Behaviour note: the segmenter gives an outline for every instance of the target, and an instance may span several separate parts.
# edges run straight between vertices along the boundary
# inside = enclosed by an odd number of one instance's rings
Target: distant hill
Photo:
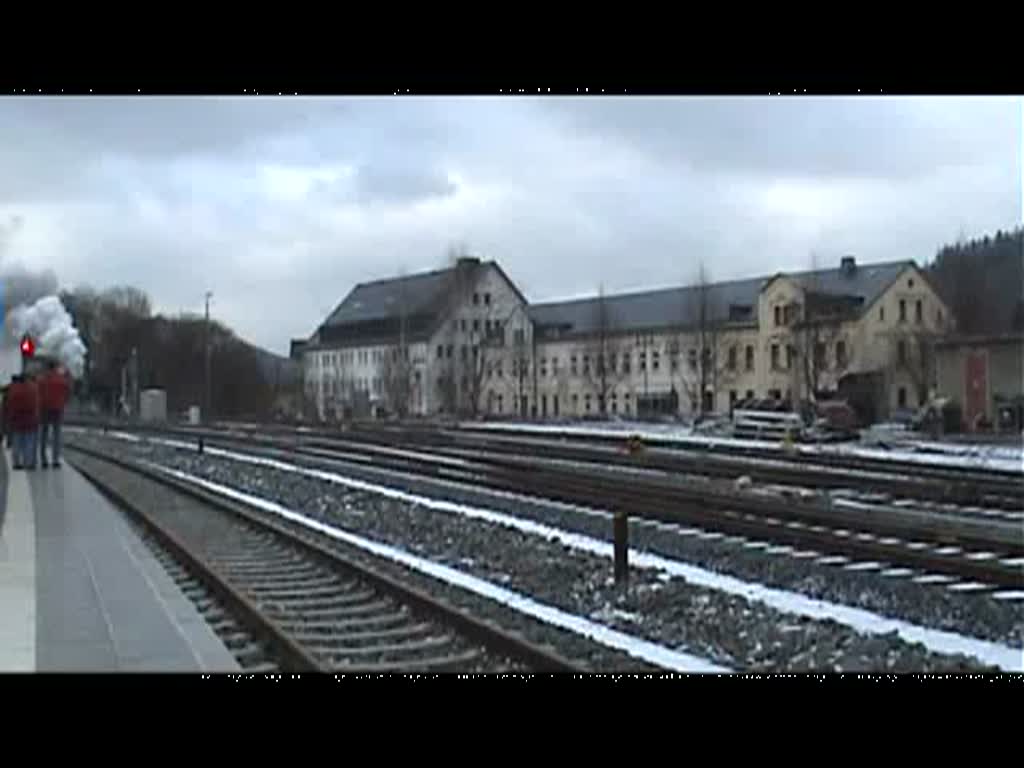
[[[295,362],[288,358],[271,352],[253,344],[245,342],[246,346],[255,354],[265,381],[272,386],[276,383],[281,388],[293,385],[298,379],[299,370]]]
[[[934,261],[925,268],[937,290],[955,315],[959,332],[972,334],[1003,333],[1013,331],[1024,331],[1024,226],[1009,232],[997,231],[996,235],[940,247]]]

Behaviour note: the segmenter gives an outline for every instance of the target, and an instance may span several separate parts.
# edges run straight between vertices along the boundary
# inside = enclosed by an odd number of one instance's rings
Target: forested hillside
[[[995,236],[960,242],[942,247],[928,268],[928,272],[939,292],[953,311],[958,323],[958,330],[963,333],[1003,333],[1011,331],[1024,331],[1024,227],[1006,233],[999,231]]]

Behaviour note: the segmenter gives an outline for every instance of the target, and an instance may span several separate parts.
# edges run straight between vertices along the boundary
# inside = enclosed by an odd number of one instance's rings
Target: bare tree
[[[843,322],[854,317],[856,305],[850,297],[825,293],[822,289],[818,274],[817,256],[811,253],[811,272],[803,281],[803,303],[795,302],[783,309],[792,330],[792,353],[796,358],[793,387],[794,398],[800,399],[801,390],[804,398],[812,402],[816,400],[829,369],[828,360],[828,351],[840,337]],[[845,361],[837,358],[835,368],[837,373],[843,369]]]
[[[680,335],[678,347],[674,344],[669,350],[671,359],[686,349],[686,361],[679,360],[673,380],[679,382],[691,405],[692,410],[697,412],[699,422],[713,407],[708,398],[718,392],[720,387],[734,378],[739,367],[737,360],[738,352],[733,334],[726,328],[726,319],[714,293],[705,264],[700,261],[695,279],[684,295],[683,320],[683,331]],[[686,344],[691,338],[695,345],[687,348]]]
[[[622,335],[615,335],[615,319],[613,310],[605,295],[603,285],[599,286],[598,300],[594,307],[595,328],[593,338],[581,349],[583,379],[591,390],[597,395],[599,411],[602,416],[607,416],[608,398],[625,377],[621,363],[621,358],[624,351],[628,352],[628,346],[624,343]]]
[[[404,279],[406,273],[402,270],[398,284],[398,344],[385,349],[378,365],[377,370],[387,408],[403,419],[407,417],[411,407],[413,371],[410,358],[408,316],[408,304],[410,298],[407,293],[407,287]]]
[[[406,418],[409,414],[412,389],[412,374],[408,347],[403,338],[398,345],[386,349],[378,367],[378,371],[387,408],[401,418]]]
[[[891,350],[890,371],[905,373],[912,384],[917,400],[917,406],[925,403],[936,380],[936,359],[935,346],[938,335],[925,329],[898,330],[891,338]]]

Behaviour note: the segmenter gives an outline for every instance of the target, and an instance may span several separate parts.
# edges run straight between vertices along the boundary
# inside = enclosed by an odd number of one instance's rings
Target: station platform
[[[129,525],[123,514],[65,461],[60,469],[12,470],[9,451],[0,456],[0,672],[236,672],[240,669],[235,659]]]

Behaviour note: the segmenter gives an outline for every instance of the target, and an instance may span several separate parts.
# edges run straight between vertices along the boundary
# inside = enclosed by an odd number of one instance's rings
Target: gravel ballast
[[[908,643],[895,635],[864,635],[834,621],[801,618],[737,596],[697,586],[652,570],[634,569],[627,591],[612,584],[610,559],[571,549],[538,535],[526,534],[494,523],[473,520],[284,471],[147,444],[76,435],[72,439],[156,462],[277,502],[309,516],[381,542],[387,542],[631,634],[743,671],[948,671],[981,669],[985,666],[968,657],[933,654],[922,645]],[[872,610],[881,614],[1019,646],[1021,607],[978,596],[965,596],[873,574],[843,571],[788,557],[770,556],[723,541],[709,541],[633,522],[631,545],[742,578]],[[611,528],[606,518],[557,504],[533,504],[492,493],[446,487],[442,498],[502,511],[606,540]],[[438,497],[438,483],[384,475],[362,467],[345,466],[344,475]]]

